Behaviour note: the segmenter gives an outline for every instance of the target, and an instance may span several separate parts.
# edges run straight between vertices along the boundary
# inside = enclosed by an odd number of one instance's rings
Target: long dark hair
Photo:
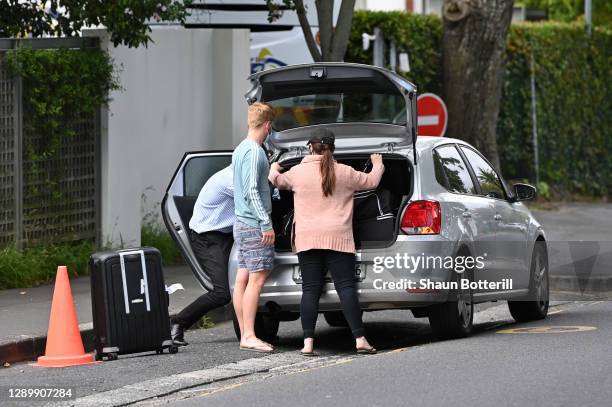
[[[314,152],[323,156],[320,165],[320,171],[322,178],[322,189],[325,197],[332,195],[335,188],[336,181],[333,154],[335,148],[335,144],[310,143]]]

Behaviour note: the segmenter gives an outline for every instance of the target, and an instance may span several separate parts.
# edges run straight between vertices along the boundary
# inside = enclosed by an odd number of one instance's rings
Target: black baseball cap
[[[335,141],[335,137],[334,133],[330,130],[325,128],[317,128],[313,133],[307,144],[318,143],[326,145],[334,145]]]

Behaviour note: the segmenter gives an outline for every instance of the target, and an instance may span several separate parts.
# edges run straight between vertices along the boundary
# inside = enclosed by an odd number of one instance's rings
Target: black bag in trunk
[[[143,248],[94,253],[90,258],[92,309],[96,358],[99,360],[106,355],[110,359],[116,359],[117,355],[147,351],[156,351],[160,354],[166,347],[174,354],[178,349],[171,339],[168,306],[169,301],[163,275],[161,254],[156,248]]]
[[[367,248],[383,246],[394,239],[395,218],[391,209],[391,192],[385,189],[356,192],[354,196],[353,231],[356,248]]]
[[[353,221],[358,220],[370,219],[391,214],[391,194],[389,190],[385,189],[378,190],[372,190],[362,191],[354,193],[354,200]]]
[[[282,217],[279,224],[275,229],[276,231],[275,246],[277,250],[281,250],[292,249],[293,242],[294,210],[292,209]]]

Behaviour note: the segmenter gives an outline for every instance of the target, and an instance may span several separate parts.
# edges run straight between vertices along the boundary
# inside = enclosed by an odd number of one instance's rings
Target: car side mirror
[[[518,183],[514,184],[514,188],[516,199],[516,201],[532,200],[536,198],[536,189],[533,185]]]

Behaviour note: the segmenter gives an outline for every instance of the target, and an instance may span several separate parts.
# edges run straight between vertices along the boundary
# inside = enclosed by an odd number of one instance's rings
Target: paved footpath
[[[556,277],[557,288],[574,289],[579,288],[606,291],[612,290],[612,224],[612,204],[600,203],[572,203],[560,205],[556,210],[532,210],[533,214],[544,227],[547,236],[549,252],[550,270],[551,276]],[[583,285],[577,284],[577,280],[583,280]]]

